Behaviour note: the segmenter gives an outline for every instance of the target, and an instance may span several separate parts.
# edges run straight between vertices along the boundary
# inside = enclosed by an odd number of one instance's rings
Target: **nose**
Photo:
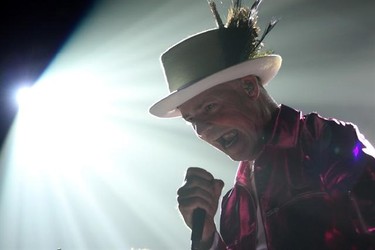
[[[211,125],[208,123],[204,121],[196,121],[193,123],[193,127],[198,137],[204,140],[208,139],[207,138],[208,130]]]

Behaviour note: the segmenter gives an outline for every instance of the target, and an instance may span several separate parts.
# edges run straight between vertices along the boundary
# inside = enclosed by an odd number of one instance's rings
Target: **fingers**
[[[185,221],[188,226],[191,227],[191,220],[192,214],[194,209],[198,208],[206,209],[207,217],[213,220],[213,218],[216,213],[218,206],[218,201],[220,197],[224,182],[221,180],[214,179],[213,175],[207,171],[203,169],[199,168],[189,168],[186,173],[184,185],[177,191],[178,197],[179,209],[184,218]]]
[[[185,187],[183,187],[178,190],[178,198],[179,208],[182,213],[186,212],[184,213],[189,213],[189,211],[192,211],[198,207],[203,209],[208,213],[209,213],[215,209],[215,203],[214,196],[205,190],[198,187],[196,188],[188,189]]]
[[[201,188],[210,193],[213,191],[216,196],[220,196],[224,183],[223,181],[218,179],[214,179],[213,175],[204,169],[195,167],[192,167],[187,170],[187,172],[185,176],[185,187],[188,188],[192,188],[197,187]]]
[[[199,177],[208,181],[210,181],[214,179],[213,175],[204,169],[196,167],[190,167],[189,169],[188,167],[185,177],[185,181],[186,181],[193,177]]]
[[[220,197],[222,190],[224,186],[224,182],[223,181],[219,179],[215,179],[213,185],[214,183],[214,191],[216,196]]]

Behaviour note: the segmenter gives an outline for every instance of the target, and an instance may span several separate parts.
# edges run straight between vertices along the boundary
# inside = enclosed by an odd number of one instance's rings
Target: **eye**
[[[211,103],[207,104],[204,108],[205,112],[210,112],[214,111],[217,106],[215,103]]]
[[[183,118],[187,124],[191,124],[193,122],[193,118],[189,116],[185,116],[187,117],[183,117]]]

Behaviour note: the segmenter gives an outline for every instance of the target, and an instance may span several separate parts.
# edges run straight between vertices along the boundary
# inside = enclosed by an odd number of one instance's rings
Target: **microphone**
[[[206,212],[204,209],[200,208],[196,208],[193,212],[192,225],[191,242],[192,240],[191,249],[194,250],[198,250],[199,248],[200,240],[201,242],[204,227]]]

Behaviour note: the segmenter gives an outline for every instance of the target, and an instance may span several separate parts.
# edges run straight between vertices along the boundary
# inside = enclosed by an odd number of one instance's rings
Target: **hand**
[[[217,211],[219,199],[224,185],[223,180],[214,179],[213,175],[205,170],[200,168],[189,168],[186,173],[184,185],[178,189],[177,193],[178,197],[177,197],[179,210],[186,224],[190,228],[192,228],[192,215],[194,210],[199,207],[206,211],[205,223],[201,243],[202,245],[211,244],[216,227],[214,221],[214,217]]]

